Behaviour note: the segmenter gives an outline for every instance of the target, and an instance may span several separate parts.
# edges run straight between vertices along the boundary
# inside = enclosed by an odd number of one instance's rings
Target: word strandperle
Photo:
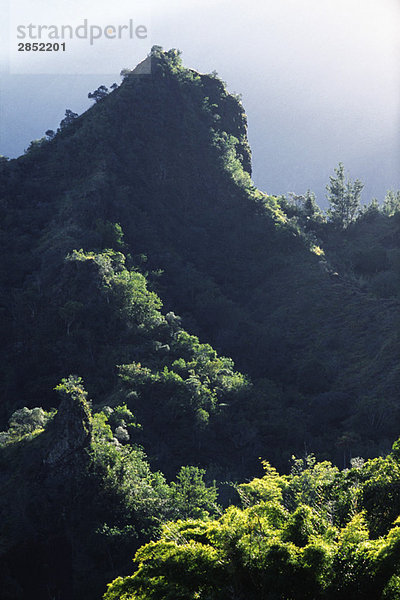
[[[68,25],[38,25],[30,23],[29,25],[17,25],[17,39],[34,39],[38,40],[45,39],[53,39],[57,40],[72,39],[88,39],[93,46],[94,41],[102,38],[111,39],[146,39],[148,35],[148,31],[146,25],[134,25],[133,19],[129,19],[128,24],[120,25],[108,25],[103,27],[98,25],[88,24],[88,19],[84,19],[83,23],[75,27]]]

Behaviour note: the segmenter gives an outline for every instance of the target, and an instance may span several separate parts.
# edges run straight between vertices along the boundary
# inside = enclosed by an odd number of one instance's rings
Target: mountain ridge
[[[3,342],[0,351],[0,447],[1,517],[0,574],[4,599],[97,600],[111,581],[106,598],[213,597],[274,596],[300,598],[349,598],[394,598],[398,587],[399,442],[400,408],[397,401],[400,380],[398,304],[400,211],[386,216],[372,205],[345,229],[323,218],[310,194],[301,205],[260,192],[253,184],[244,108],[215,76],[184,69],[177,51],[152,48],[152,75],[125,71],[122,85],[107,95],[103,89],[93,107],[79,117],[68,112],[56,134],[32,144],[23,158],[0,162],[0,332]],[[130,576],[136,551],[135,575]]]
[[[4,422],[11,412],[17,379],[18,395],[27,406],[51,405],[51,388],[71,371],[83,375],[91,394],[104,402],[116,384],[115,363],[105,369],[112,384],[97,384],[105,379],[95,366],[79,369],[78,355],[87,366],[91,360],[72,349],[79,322],[76,318],[64,327],[73,306],[61,304],[65,294],[76,307],[91,300],[85,286],[92,276],[74,281],[70,263],[64,261],[74,250],[101,252],[108,247],[125,254],[127,267],[147,273],[152,288],[161,296],[166,311],[180,314],[185,328],[235,360],[237,367],[255,380],[266,377],[285,390],[289,407],[298,393],[297,409],[306,423],[302,444],[323,452],[349,430],[355,429],[355,452],[365,454],[367,446],[383,443],[382,452],[390,446],[387,436],[364,442],[362,427],[347,420],[354,413],[360,394],[372,399],[386,394],[391,405],[400,376],[391,356],[398,343],[392,334],[393,307],[386,316],[379,310],[379,302],[372,297],[354,298],[355,291],[340,278],[331,275],[324,255],[317,247],[315,234],[299,227],[287,213],[284,203],[255,189],[250,178],[251,168],[244,110],[237,98],[228,94],[219,79],[184,68],[176,51],[153,50],[153,74],[140,76],[127,72],[121,86],[95,104],[90,110],[63,126],[53,139],[33,147],[24,157],[2,165],[1,192],[6,254],[2,265],[12,262],[13,268],[3,267],[3,283],[11,288],[15,303],[3,295],[4,334],[12,343],[4,348],[3,374],[10,387],[2,404]],[[338,392],[347,406],[333,430],[338,439],[318,445],[311,425],[313,408],[319,401],[333,403]],[[102,331],[93,325],[93,340],[84,347],[90,355]],[[375,377],[384,364],[387,375],[385,380]],[[52,338],[60,348],[54,352]],[[392,431],[389,418],[385,429]],[[67,293],[75,287],[75,297]]]

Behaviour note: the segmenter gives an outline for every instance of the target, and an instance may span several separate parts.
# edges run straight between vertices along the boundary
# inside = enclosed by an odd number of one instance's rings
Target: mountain
[[[57,133],[32,143],[24,157],[0,163],[1,260],[0,269],[1,394],[0,399],[0,476],[6,487],[1,507],[5,527],[2,568],[9,598],[26,598],[32,573],[39,572],[32,597],[51,597],[50,584],[61,598],[95,597],[109,580],[128,569],[126,562],[142,542],[155,535],[164,520],[210,514],[215,506],[212,480],[237,481],[260,474],[260,455],[287,473],[291,456],[313,452],[346,468],[354,456],[372,457],[389,451],[399,432],[399,383],[398,215],[369,210],[344,231],[325,220],[315,206],[306,210],[255,189],[251,179],[251,155],[246,136],[246,116],[239,98],[228,93],[218,77],[184,68],[178,52],[154,48],[151,54],[152,74],[125,71],[122,84],[109,94],[99,88],[94,106],[80,117],[68,111]],[[233,497],[230,486],[221,486],[220,501],[228,504]],[[24,561],[37,551],[39,559],[22,575]],[[62,563],[68,564],[68,582],[63,582]]]
[[[345,434],[351,439],[349,453],[368,455],[387,450],[397,433],[398,412],[395,402],[399,382],[398,341],[392,324],[398,322],[397,305],[385,304],[342,277],[336,277],[314,239],[289,217],[282,202],[255,189],[250,178],[251,167],[244,110],[238,98],[228,94],[221,80],[183,68],[178,53],[153,51],[152,75],[127,74],[120,87],[99,101],[87,112],[63,125],[53,140],[35,143],[24,157],[1,164],[2,251],[2,301],[2,419],[4,424],[14,408],[40,406],[50,408],[54,403],[52,388],[69,373],[80,374],[97,403],[106,402],[117,385],[116,365],[145,360],[139,338],[128,335],[120,318],[121,309],[100,294],[95,262],[71,260],[73,250],[98,253],[110,248],[125,254],[127,267],[147,274],[150,286],[162,300],[165,313],[178,313],[186,330],[214,346],[219,353],[233,358],[239,370],[252,378],[254,389],[250,397],[260,415],[254,425],[254,437],[266,435],[257,431],[261,419],[284,406],[283,422],[273,424],[272,436],[280,439],[278,456],[286,447],[316,449],[338,459],[340,441]],[[378,429],[367,425],[376,402],[385,403],[385,412]],[[272,443],[266,437],[255,452],[270,455]],[[294,420],[289,439],[283,430],[291,414]],[[359,408],[360,402],[369,407],[370,417]]]

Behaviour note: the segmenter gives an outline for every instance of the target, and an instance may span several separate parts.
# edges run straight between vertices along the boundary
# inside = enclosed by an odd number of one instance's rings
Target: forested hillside
[[[0,161],[0,212],[1,216],[0,307],[1,321],[0,462],[2,533],[0,551],[4,598],[100,599],[108,581],[131,572],[131,559],[139,547],[135,576],[113,583],[106,598],[384,598],[397,598],[398,527],[390,528],[400,512],[397,439],[400,434],[399,298],[400,286],[400,200],[398,192],[389,192],[382,207],[375,201],[360,209],[361,182],[348,180],[340,164],[328,185],[329,212],[324,216],[310,191],[302,196],[270,197],[253,186],[245,109],[218,77],[184,68],[178,52],[152,48],[152,75],[126,71],[121,85],[91,93],[95,105],[80,117],[68,109],[58,131],[32,143],[22,158]]]

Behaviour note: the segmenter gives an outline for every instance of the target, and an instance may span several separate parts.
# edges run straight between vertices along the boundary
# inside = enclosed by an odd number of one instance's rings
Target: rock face
[[[152,71],[152,58],[149,56],[142,60],[131,72],[130,70],[130,74],[137,75],[150,75]]]
[[[54,439],[54,443],[45,457],[43,462],[46,466],[61,468],[70,472],[80,469],[87,456],[86,450],[88,449],[91,439],[91,420],[89,407],[86,398],[86,393],[79,385],[79,381],[73,382],[73,378],[69,378],[68,389],[66,383],[60,390],[63,396],[63,399],[60,405],[56,416],[49,432]]]
[[[8,533],[7,542],[0,550],[0,579],[2,583],[1,598],[9,600],[22,600],[27,597],[38,598],[44,597],[68,600],[76,596],[73,587],[73,573],[79,560],[76,555],[75,544],[82,545],[83,541],[79,536],[79,519],[85,507],[90,505],[87,499],[88,490],[87,473],[90,462],[91,418],[85,391],[79,378],[70,377],[57,387],[62,399],[56,415],[43,432],[35,437],[10,446],[0,466],[0,480],[4,481],[3,495],[0,499],[0,516],[4,529]],[[14,472],[19,474],[18,485],[13,485]],[[82,518],[85,523],[90,518],[86,515]]]
[[[46,473],[46,478],[52,479],[53,473],[62,470],[63,477],[72,478],[78,473],[82,473],[89,457],[87,452],[91,441],[91,418],[90,409],[86,398],[87,394],[84,389],[80,378],[70,376],[57,387],[62,399],[58,410],[53,422],[48,429],[48,434],[53,442],[48,446],[49,450],[45,455],[43,462]]]

